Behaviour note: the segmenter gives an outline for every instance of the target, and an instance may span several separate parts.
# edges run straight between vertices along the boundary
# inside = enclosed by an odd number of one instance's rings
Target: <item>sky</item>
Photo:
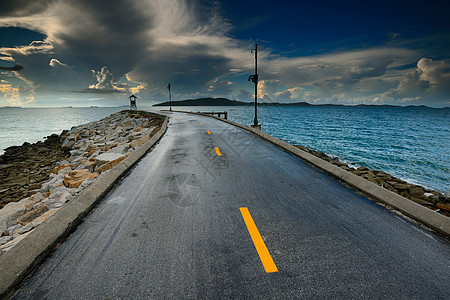
[[[173,100],[193,99],[203,97],[220,97],[249,102],[254,99],[254,85],[247,79],[254,71],[254,53],[250,52],[258,43],[258,102],[307,102],[313,104],[372,104],[425,105],[435,107],[450,107],[450,1],[400,1],[396,0],[330,1],[153,0],[1,0],[0,5],[0,106],[43,107],[116,106],[127,105],[129,96],[134,93],[138,98],[138,104],[151,104],[168,100],[167,84],[171,83]]]

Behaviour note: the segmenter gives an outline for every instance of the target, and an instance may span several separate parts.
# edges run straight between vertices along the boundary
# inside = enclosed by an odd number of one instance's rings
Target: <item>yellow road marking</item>
[[[244,207],[241,207],[240,210],[248,230],[257,251],[259,255],[264,268],[267,273],[278,272],[278,270],[264,242],[250,214],[248,208]]]
[[[203,126],[205,124],[201,123],[199,124]]]
[[[209,131],[206,132],[211,135],[211,132]]]
[[[216,154],[219,156],[221,156],[222,155],[218,147],[215,147]]]

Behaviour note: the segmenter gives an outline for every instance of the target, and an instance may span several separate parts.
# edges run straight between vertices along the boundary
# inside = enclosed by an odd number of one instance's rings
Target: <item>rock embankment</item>
[[[61,148],[67,130],[60,135],[54,134],[46,138],[44,142],[40,141],[34,144],[26,142],[21,146],[15,146],[5,149],[5,153],[0,158],[0,209],[11,202],[15,202],[33,194],[46,181],[54,166],[60,161],[64,160],[70,152]]]
[[[300,149],[327,161],[345,170],[362,177],[369,181],[385,188],[426,207],[434,210],[446,216],[450,216],[450,198],[448,195],[444,195],[438,192],[427,189],[421,186],[408,183],[391,175],[379,170],[371,170],[365,167],[354,168],[345,163],[341,162],[337,157],[332,158],[322,152],[318,152],[299,145],[295,145]]]
[[[47,219],[97,178],[115,166],[152,137],[160,129],[165,119],[161,116],[142,111],[121,111],[98,121],[74,127],[68,131],[64,131],[59,135],[50,135],[45,141],[33,144],[25,143],[21,146],[16,146],[5,149],[5,154],[0,157],[0,222],[0,251],[7,251],[36,227]]]

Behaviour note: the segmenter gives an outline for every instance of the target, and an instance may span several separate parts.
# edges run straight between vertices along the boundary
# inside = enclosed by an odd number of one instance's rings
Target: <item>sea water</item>
[[[18,146],[26,142],[34,143],[40,140],[44,140],[45,137],[55,133],[60,134],[63,130],[67,130],[74,126],[96,121],[111,114],[119,111],[123,109],[118,107],[110,108],[105,108],[94,107],[90,108],[0,108],[0,154],[2,154],[4,149],[10,146]]]
[[[363,166],[384,171],[404,180],[442,192],[450,192],[450,109],[421,108],[373,107],[258,107],[258,119],[263,131],[294,145],[302,145],[314,150],[323,152],[355,166]],[[70,108],[26,109],[4,108],[0,110],[0,150],[13,145],[20,145],[24,142],[35,142],[53,133],[59,133],[74,126],[98,120],[124,108]],[[247,125],[253,124],[254,108],[250,107],[176,107],[177,110],[194,111],[227,111],[230,120]],[[156,109],[166,109],[164,106]]]

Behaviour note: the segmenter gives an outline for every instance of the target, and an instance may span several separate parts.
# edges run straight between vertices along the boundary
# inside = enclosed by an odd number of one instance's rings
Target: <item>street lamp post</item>
[[[169,91],[169,99],[170,111],[172,111],[171,102],[171,84],[169,83],[167,87]]]
[[[257,114],[257,89],[258,81],[257,62],[257,44],[255,44],[255,48],[251,50],[251,52],[252,54],[254,50],[255,52],[255,73],[252,75],[250,75],[248,81],[252,81],[254,83],[255,87],[255,111],[254,122],[252,126],[252,127],[257,129],[261,129],[261,127],[258,123]]]

